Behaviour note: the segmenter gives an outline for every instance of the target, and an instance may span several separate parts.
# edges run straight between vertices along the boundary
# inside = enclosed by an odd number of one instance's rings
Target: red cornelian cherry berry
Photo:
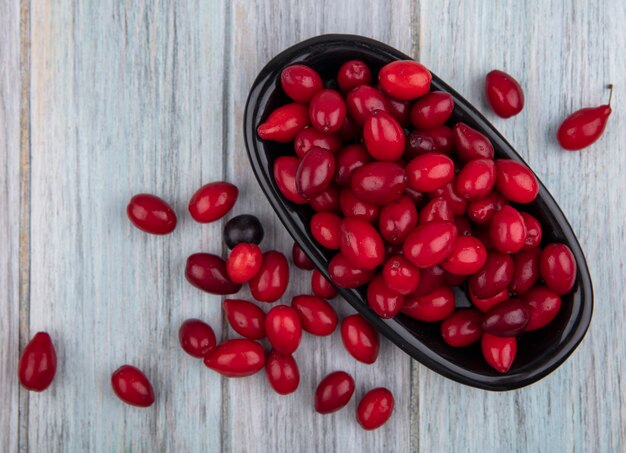
[[[257,274],[261,267],[262,259],[262,253],[258,245],[251,243],[240,243],[235,246],[230,253],[226,261],[226,267],[227,273],[231,281],[235,283],[243,283],[249,281]]]
[[[49,334],[45,332],[37,332],[24,349],[21,355],[18,366],[18,375],[21,385],[28,390],[40,392],[49,387],[55,376],[57,367],[56,352]]]
[[[531,289],[540,278],[540,271],[539,267],[541,254],[541,249],[538,247],[528,250],[523,250],[513,255],[514,269],[513,277],[509,285],[509,290],[514,294],[519,296],[524,294]]]
[[[432,76],[428,69],[419,63],[411,60],[398,60],[387,64],[380,69],[378,77],[380,86],[383,92],[395,98],[402,100],[412,100],[429,93]]]
[[[413,130],[406,139],[404,157],[409,160],[417,156],[422,154],[440,151],[437,146],[434,138],[430,131]]]
[[[177,222],[177,218],[175,213],[169,205],[162,199],[153,195],[147,194],[139,194],[132,197],[127,207],[127,214],[130,221],[139,229],[150,234],[163,235],[171,233],[175,229]]]
[[[433,221],[419,226],[408,236],[403,246],[403,254],[412,264],[419,268],[428,268],[436,265],[442,262],[449,254],[452,250],[458,233],[454,223]]]
[[[260,270],[249,282],[249,288],[251,293],[255,300],[262,302],[275,302],[283,295],[287,288],[289,280],[289,268],[287,260],[281,252],[275,251],[268,251],[263,254],[263,258]]]
[[[313,127],[324,133],[333,133],[338,132],[343,126],[347,111],[346,105],[343,99],[339,93],[333,90],[327,89],[323,89],[315,94],[311,100],[309,106],[309,110],[310,120]]]
[[[525,331],[533,331],[544,327],[554,320],[560,310],[561,304],[561,298],[555,293],[544,286],[536,286],[529,291],[523,296],[523,300],[529,311],[530,319],[526,327]]]
[[[363,137],[365,146],[370,155],[377,161],[387,161],[391,162],[396,161],[401,158],[405,148],[405,137],[403,129],[393,116],[386,112],[381,110],[376,110],[369,115],[366,120],[363,127]]]
[[[510,299],[497,304],[488,311],[484,316],[482,324],[482,328],[484,332],[489,333],[493,335],[507,337],[514,336],[521,333],[525,330],[530,318],[530,311],[526,303],[516,299]]]
[[[372,81],[372,75],[368,66],[362,60],[351,60],[342,64],[337,75],[337,82],[340,89],[345,92],[348,92],[357,87],[363,85],[371,85]]]
[[[451,315],[445,319],[441,325],[441,333],[444,341],[449,345],[455,347],[464,347],[476,342],[480,339],[482,334],[481,324],[483,315],[480,311],[472,309],[461,309],[456,311]]]
[[[292,307],[285,305],[279,305],[274,307],[266,314],[265,321],[265,329],[266,335],[274,350],[286,354],[292,354],[298,347],[300,343],[302,335],[302,328],[297,311]]]
[[[341,245],[341,231],[342,219],[338,216],[334,214],[326,212],[320,212],[313,215],[311,218],[310,224],[311,234],[318,243],[324,247],[333,250],[338,250]]]
[[[447,272],[438,266],[432,266],[432,267],[420,269],[420,279],[416,290],[411,293],[412,296],[422,296],[430,293],[439,287],[444,285]]]
[[[368,283],[375,275],[375,270],[368,270],[356,267],[342,253],[338,253],[330,260],[328,272],[334,284],[339,287],[344,288],[356,288]]]
[[[188,319],[181,324],[179,331],[179,341],[183,350],[193,357],[198,358],[203,358],[212,349],[216,346],[216,339],[215,334],[210,325],[198,319]]]
[[[411,295],[406,298],[403,306],[401,312],[417,320],[427,322],[435,322],[442,321],[452,315],[455,309],[455,297],[454,292],[449,286],[441,286],[430,293],[420,296]]]
[[[153,389],[149,381],[143,372],[134,366],[128,365],[124,365],[114,371],[111,377],[111,383],[113,390],[120,400],[127,404],[139,407],[148,407],[152,405],[155,399]]]
[[[333,333],[338,323],[338,318],[336,313],[332,306],[324,299],[316,296],[302,295],[297,295],[292,300],[291,305],[296,311],[299,317],[303,330],[311,334],[318,336],[326,336]]]
[[[299,103],[308,103],[317,92],[323,89],[323,83],[318,73],[308,66],[299,64],[289,66],[282,70],[281,75],[281,85],[286,94],[292,99]]]
[[[197,253],[189,256],[186,263],[185,274],[186,279],[195,287],[211,294],[224,295],[233,294],[237,292],[241,289],[241,284],[235,283],[229,278],[225,261],[220,257],[216,255],[205,253]]]
[[[473,294],[471,290],[468,291],[470,300],[474,306],[484,313],[488,311],[493,307],[498,304],[509,299],[509,291],[505,289],[493,296],[488,298],[478,298]]]
[[[334,154],[340,150],[342,146],[342,140],[337,134],[325,134],[312,127],[307,127],[298,133],[294,140],[294,149],[298,157],[302,157],[310,150],[315,147],[325,149]]]
[[[331,299],[337,296],[337,291],[335,287],[316,269],[314,269],[311,276],[311,289],[314,295],[326,299]]]
[[[429,130],[428,132],[434,141],[436,149],[432,151],[446,154],[450,154],[453,152],[455,144],[453,130],[447,126],[443,125],[436,128]]]
[[[432,91],[419,99],[415,102],[411,110],[410,116],[412,125],[417,129],[424,130],[433,129],[444,124],[451,117],[454,107],[453,97],[449,93],[438,91]]]
[[[396,163],[388,162],[371,162],[357,169],[354,173],[351,180],[351,185],[352,193],[360,200],[371,204],[380,205],[384,205],[401,197],[407,185],[407,178],[405,170]]]
[[[495,161],[496,167],[496,189],[507,199],[513,202],[524,204],[532,202],[536,197],[539,191],[539,187],[537,179],[530,169],[522,163],[508,159],[499,159]]]
[[[297,167],[295,179],[297,192],[304,198],[309,199],[317,195],[327,188],[333,179],[335,170],[335,163],[333,155],[330,151],[320,148],[314,147],[302,157]]]
[[[457,176],[456,183],[457,194],[469,200],[478,200],[488,195],[494,186],[496,181],[496,174],[494,161],[490,159],[475,159],[465,164]]]
[[[379,274],[369,282],[367,292],[367,300],[370,307],[383,319],[389,319],[394,317],[401,309],[404,303],[404,296],[391,289],[386,285],[382,274]]]
[[[194,220],[200,223],[207,223],[212,222],[221,218],[229,212],[237,201],[239,191],[235,185],[227,182],[220,181],[207,184],[197,190],[190,200],[189,205],[189,211]]]
[[[359,168],[373,160],[363,145],[359,144],[354,144],[347,146],[338,152],[335,157],[335,182],[341,186],[350,186],[351,179],[354,172]]]
[[[337,371],[328,375],[319,383],[315,393],[314,404],[316,411],[321,414],[328,414],[337,411],[347,405],[353,395],[355,387],[354,379],[348,373],[341,371]]]
[[[419,216],[419,223],[423,224],[434,221],[451,222],[455,222],[455,217],[452,209],[447,200],[442,197],[438,197],[430,200],[421,210]]]
[[[339,193],[340,193],[338,186],[331,182],[324,190],[312,198],[311,198],[309,203],[312,209],[316,212],[329,212],[340,213]]]
[[[420,280],[420,271],[415,267],[402,255],[395,255],[388,259],[385,264],[382,272],[383,278],[387,287],[400,294],[405,296],[414,292],[418,287]]]
[[[407,181],[407,185],[411,188],[420,192],[430,192],[436,190],[445,186],[453,180],[454,176],[454,162],[447,156],[440,153],[427,153],[418,156],[411,160],[406,167]]]
[[[286,395],[295,392],[298,387],[300,379],[299,369],[297,363],[292,355],[285,354],[272,350],[269,354],[266,360],[265,367],[266,375],[273,389],[280,395]]]
[[[353,266],[368,270],[375,268],[383,263],[385,256],[385,251],[383,241],[377,230],[369,223],[363,220],[354,218],[346,218],[341,222],[340,231],[340,251]]]
[[[237,299],[224,299],[223,306],[227,321],[235,332],[248,339],[257,340],[261,339],[265,337],[265,313],[256,305],[249,301]]]
[[[453,128],[454,141],[458,157],[464,162],[468,162],[474,159],[494,159],[494,150],[493,146],[487,137],[478,131],[463,123],[459,122]]]
[[[368,364],[373,364],[376,360],[378,356],[380,345],[379,334],[365,318],[357,313],[344,318],[341,325],[341,336],[343,344],[348,353],[358,361]]]
[[[513,277],[514,273],[514,263],[513,258],[509,255],[494,251],[488,253],[486,262],[483,267],[469,278],[469,289],[473,294],[479,298],[484,299],[495,296],[503,290],[507,288]]]
[[[484,358],[490,366],[500,373],[506,373],[510,370],[515,358],[517,350],[517,341],[515,337],[500,337],[486,333],[482,335],[481,343],[481,347]]]
[[[276,185],[284,197],[291,202],[298,204],[305,204],[309,201],[298,193],[296,183],[296,174],[300,161],[297,157],[291,156],[281,156],[274,161],[273,170],[273,174]]]
[[[438,198],[443,198],[447,202],[455,216],[461,216],[465,214],[467,209],[468,203],[467,199],[459,195],[456,189],[456,185],[454,181],[447,184],[443,187],[431,192],[428,194],[431,199]]]
[[[564,120],[557,132],[557,139],[560,145],[565,149],[571,151],[576,151],[589,146],[598,140],[605,130],[608,119],[612,112],[611,105],[613,86],[609,84],[610,92],[608,104],[592,108],[583,108],[573,113]]]
[[[413,231],[417,224],[418,216],[415,205],[407,195],[402,197],[383,206],[380,212],[380,217],[378,223],[378,228],[380,233],[384,240],[391,244],[397,245],[403,243],[408,235]]]
[[[347,94],[346,101],[348,111],[350,116],[358,126],[363,126],[367,118],[373,111],[380,110],[386,111],[387,105],[384,95],[377,89],[367,85],[360,85],[352,90]]]
[[[307,270],[312,270],[315,268],[314,264],[308,257],[304,252],[300,246],[295,242],[294,243],[292,249],[292,259],[296,267],[300,269]]]
[[[529,214],[524,212],[520,212],[524,222],[526,229],[527,233],[525,243],[521,250],[529,250],[539,246],[541,242],[542,238],[542,228],[540,222],[536,218]]]
[[[540,273],[547,287],[558,295],[563,295],[569,293],[575,284],[577,267],[574,257],[570,249],[567,245],[559,243],[551,243],[546,246],[543,251],[540,258]]]
[[[350,189],[346,188],[340,192],[340,208],[344,217],[350,217],[362,219],[370,223],[374,222],[379,218],[380,210],[380,206],[362,201],[355,196]]]
[[[356,413],[357,420],[364,430],[374,430],[385,424],[392,414],[394,406],[394,398],[391,392],[387,389],[382,387],[371,390],[365,394],[357,406]]]
[[[411,101],[401,100],[396,99],[383,93],[385,100],[386,106],[386,110],[390,115],[394,117],[403,128],[410,128],[410,119]]]
[[[485,90],[489,104],[497,115],[503,118],[507,118],[519,114],[524,106],[524,93],[519,83],[510,75],[505,72],[498,70],[492,70],[487,74],[485,82]]]
[[[479,271],[485,264],[487,257],[487,252],[485,247],[479,239],[471,236],[457,236],[453,244],[452,249],[445,259],[441,262],[441,267],[452,274],[465,276],[473,274]]]
[[[520,251],[524,245],[527,233],[525,224],[521,215],[516,209],[511,206],[504,206],[494,215],[489,228],[490,237],[496,249],[503,253],[516,253]]]
[[[474,201],[470,201],[467,206],[467,217],[474,223],[478,225],[488,225],[492,220],[496,212],[508,203],[506,199],[496,192],[495,191],[490,193],[483,198]]]
[[[232,339],[224,342],[215,347],[204,359],[204,365],[213,370],[226,377],[244,377],[252,375],[261,370],[265,364],[265,352],[262,347],[258,342],[248,339]]]
[[[309,113],[307,107],[298,103],[291,103],[280,107],[273,111],[263,123],[258,126],[257,133],[261,139],[274,141],[282,143],[287,143],[293,141],[300,131],[310,124]]]

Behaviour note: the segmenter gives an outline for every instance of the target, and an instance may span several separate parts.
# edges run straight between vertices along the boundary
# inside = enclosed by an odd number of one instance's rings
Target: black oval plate
[[[572,229],[554,199],[540,181],[540,192],[535,202],[519,208],[538,218],[543,227],[543,244],[561,241],[570,247],[575,257],[578,268],[576,283],[572,293],[562,298],[562,307],[556,319],[546,328],[520,335],[517,356],[511,370],[506,374],[500,374],[491,369],[482,357],[479,343],[466,348],[453,348],[444,343],[439,332],[439,323],[421,323],[401,314],[390,320],[383,320],[368,307],[364,289],[338,289],[340,295],[365,317],[383,334],[412,357],[433,370],[458,382],[483,389],[501,391],[519,388],[535,382],[553,371],[573,352],[584,336],[591,321],[593,306],[592,284],[584,255]],[[310,237],[309,220],[313,212],[309,207],[296,205],[283,198],[273,179],[273,160],[282,155],[295,155],[291,144],[283,144],[261,140],[255,130],[274,109],[290,101],[280,88],[280,72],[284,67],[297,63],[307,64],[319,72],[324,80],[333,80],[341,64],[350,59],[360,59],[366,62],[375,74],[385,64],[393,60],[412,58],[378,41],[354,35],[323,35],[302,42],[285,50],[270,61],[259,74],[251,89],[245,110],[244,131],[247,150],[254,172],[265,194],[285,227],[324,276],[328,279],[327,264],[334,253],[317,245]],[[455,108],[450,124],[461,121],[480,131],[490,139],[494,146],[497,158],[507,158],[522,162],[523,160],[493,126],[471,105],[450,87],[433,74],[431,89],[445,91],[454,96]],[[471,305],[462,294],[457,300],[457,305]]]

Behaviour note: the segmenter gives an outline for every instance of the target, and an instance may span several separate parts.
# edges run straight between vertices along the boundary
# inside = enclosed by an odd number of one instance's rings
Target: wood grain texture
[[[17,450],[18,444],[19,402],[16,374],[19,352],[19,300],[20,226],[20,144],[21,48],[19,3],[9,0],[0,0],[0,213],[0,294],[0,400],[4,406],[0,413],[0,450],[9,452]]]

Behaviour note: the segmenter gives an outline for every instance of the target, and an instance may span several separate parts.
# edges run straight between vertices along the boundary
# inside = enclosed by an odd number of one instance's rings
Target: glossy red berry
[[[477,310],[469,309],[462,309],[456,311],[441,323],[441,333],[444,341],[449,345],[455,347],[464,347],[476,342],[481,338],[482,333],[481,325],[483,314]]]
[[[226,261],[226,267],[227,273],[231,281],[235,283],[243,283],[248,281],[254,277],[261,268],[262,260],[262,253],[260,248],[256,244],[244,243],[240,243],[235,246],[230,253]]]
[[[298,204],[305,204],[309,201],[298,193],[296,182],[296,173],[301,159],[291,156],[281,156],[274,161],[273,170],[273,174],[276,185],[284,197],[291,202]]]
[[[342,146],[341,138],[335,134],[326,134],[312,127],[307,127],[298,133],[294,140],[294,149],[298,157],[302,157],[310,150],[315,147],[325,149],[334,154],[340,150]]]
[[[364,202],[378,205],[386,204],[401,197],[407,185],[406,181],[407,177],[404,169],[395,163],[387,162],[371,162],[357,169],[352,176],[351,185],[352,193],[359,199]]]
[[[435,139],[430,131],[413,130],[406,139],[405,147],[405,153],[404,157],[409,160],[419,155],[434,152],[441,152],[436,144]]]
[[[417,289],[411,294],[414,296],[420,296],[428,294],[444,284],[447,272],[438,266],[434,266],[420,269],[420,279]]]
[[[387,287],[402,295],[407,295],[413,293],[417,288],[420,282],[420,271],[415,267],[402,255],[395,255],[387,260],[383,268],[382,274]]]
[[[441,263],[441,267],[452,274],[465,276],[473,274],[479,271],[485,263],[487,258],[487,253],[486,249],[480,240],[471,236],[457,236],[453,244],[451,251]]]
[[[249,339],[258,340],[265,337],[265,313],[256,305],[246,300],[234,299],[224,299],[223,306],[227,321],[235,332],[244,337]]]
[[[524,108],[524,93],[519,83],[511,75],[499,70],[493,70],[487,74],[485,84],[485,91],[490,105],[496,114],[504,119],[518,114]]]
[[[220,181],[207,184],[198,189],[192,197],[189,203],[189,211],[194,220],[200,223],[207,223],[212,222],[221,218],[229,212],[237,201],[239,191],[236,186],[227,182]]]
[[[258,126],[257,133],[261,139],[274,141],[282,143],[287,143],[293,141],[300,131],[310,124],[308,108],[300,103],[291,103],[280,107],[273,111],[263,123]]]
[[[220,257],[216,255],[205,253],[196,253],[188,257],[186,262],[185,275],[186,279],[195,287],[212,294],[224,295],[237,293],[241,288],[241,284],[234,283],[229,277],[227,271],[225,261]]]
[[[318,73],[308,66],[299,64],[289,66],[282,70],[281,75],[281,86],[287,95],[296,102],[301,103],[308,103],[315,94],[323,88],[323,83]]]
[[[436,190],[445,186],[453,180],[454,176],[454,162],[447,156],[440,153],[427,153],[418,156],[409,162],[406,168],[407,180],[407,185],[414,190],[421,192],[430,192]]]
[[[405,257],[418,268],[428,268],[436,265],[442,262],[452,250],[457,234],[457,228],[452,222],[438,222],[434,221],[418,226],[407,238],[403,246],[403,252]]]
[[[405,137],[404,132],[401,126],[393,116],[386,112],[381,110],[376,110],[369,115],[366,120],[363,127],[363,137],[365,146],[370,155],[377,161],[387,161],[391,162],[396,161],[401,158],[405,148]]]
[[[213,329],[206,323],[198,319],[188,319],[181,324],[179,331],[179,341],[183,350],[193,357],[198,358],[203,358],[212,349],[216,346],[216,338]]]
[[[424,130],[433,129],[444,124],[451,117],[454,107],[454,103],[452,97],[449,93],[438,91],[432,91],[416,101],[413,106],[410,114],[411,122],[416,129]]]
[[[317,195],[326,189],[333,179],[335,168],[335,161],[332,153],[326,149],[314,147],[302,157],[297,167],[295,179],[297,192],[304,198],[309,199]]]
[[[269,354],[266,361],[265,366],[266,375],[273,389],[280,395],[286,395],[295,392],[299,384],[300,376],[297,363],[292,355],[285,354],[272,350]]]
[[[502,197],[501,195],[494,191],[490,193],[483,198],[474,201],[470,201],[467,206],[467,217],[474,223],[478,225],[488,225],[497,211],[507,204],[507,200]]]
[[[544,286],[538,286],[533,288],[523,296],[523,300],[529,311],[530,319],[526,327],[526,331],[533,331],[544,327],[554,320],[560,310],[561,304],[561,297]]]
[[[512,293],[519,296],[524,294],[533,287],[540,277],[540,273],[539,266],[541,254],[541,249],[538,247],[530,250],[523,250],[513,255],[514,267],[513,277],[510,283],[509,288]]]
[[[494,159],[494,150],[493,146],[487,137],[478,131],[463,123],[459,122],[453,128],[454,141],[458,157],[464,162],[468,162],[474,159]]]
[[[441,321],[449,317],[455,311],[455,298],[454,291],[449,287],[445,286],[442,286],[425,295],[419,296],[412,295],[407,297],[401,311],[405,314],[417,320],[427,322],[436,322]]]
[[[18,366],[18,375],[21,385],[28,390],[40,392],[46,389],[52,382],[56,373],[57,365],[55,348],[48,333],[44,332],[38,332],[25,347],[20,358]]]
[[[398,60],[387,64],[380,69],[378,77],[381,89],[387,94],[395,98],[402,100],[412,100],[429,93],[432,76],[430,72],[423,65],[411,60]]]
[[[298,295],[292,299],[291,305],[296,311],[299,317],[303,330],[311,334],[318,336],[326,336],[333,333],[338,323],[338,318],[336,313],[332,306],[324,299],[316,296]]]
[[[249,285],[250,291],[255,300],[263,302],[274,302],[280,298],[286,290],[289,280],[289,268],[287,260],[283,254],[277,251],[269,251],[264,253],[261,268],[254,278],[249,281]]]
[[[573,254],[567,245],[559,243],[551,243],[546,246],[541,254],[540,263],[540,270],[541,276],[544,280],[547,287],[558,295],[563,295],[569,293],[575,284],[577,267]]]
[[[503,206],[494,216],[489,227],[490,237],[495,248],[502,253],[516,253],[521,250],[525,243],[527,233],[525,224],[523,218],[519,212],[511,206]]]
[[[406,238],[417,225],[418,217],[417,211],[415,205],[408,196],[404,196],[383,206],[380,212],[380,217],[378,223],[380,234],[389,244],[402,244]]]
[[[608,119],[612,111],[611,107],[612,85],[609,85],[611,92],[608,104],[592,108],[583,108],[573,113],[564,120],[557,132],[557,139],[559,143],[564,149],[572,151],[579,150],[591,145],[599,139],[605,130]]]
[[[337,296],[337,291],[335,287],[316,269],[314,269],[311,276],[311,289],[314,294],[319,297],[326,299],[331,299]]]
[[[341,91],[348,92],[361,85],[371,85],[372,81],[372,75],[368,66],[362,60],[351,60],[342,64],[337,75],[337,82]]]
[[[344,318],[341,327],[341,336],[344,346],[350,355],[359,361],[367,364],[371,364],[375,362],[378,356],[380,345],[379,334],[364,317],[358,314],[354,314]]]
[[[526,239],[522,248],[524,250],[529,250],[539,246],[541,242],[542,238],[542,228],[540,222],[536,218],[529,214],[524,212],[520,212],[524,222],[525,227],[527,232]]]
[[[320,212],[315,214],[311,217],[310,224],[311,234],[318,243],[324,247],[333,250],[339,250],[341,243],[341,229],[342,219],[338,216],[334,214],[326,212]]]
[[[149,381],[142,371],[135,367],[130,365],[124,365],[114,371],[111,377],[111,384],[114,392],[122,401],[130,405],[141,407],[150,407],[154,402],[154,394],[153,389]]]
[[[316,212],[327,212],[340,213],[340,201],[339,196],[340,192],[338,186],[331,182],[325,189],[310,199],[309,203],[312,209]]]
[[[486,261],[483,267],[469,278],[469,290],[479,298],[484,299],[492,297],[507,288],[513,278],[514,272],[514,262],[510,255],[500,253],[495,251],[489,253]]]
[[[284,354],[292,354],[298,347],[300,343],[302,335],[302,328],[297,311],[292,307],[285,305],[279,305],[274,307],[266,314],[265,321],[265,330],[267,338],[275,350]]]
[[[350,400],[354,392],[355,386],[354,379],[348,373],[341,371],[337,371],[326,376],[319,384],[316,390],[314,404],[316,411],[321,414],[326,414],[334,412],[344,407]]]
[[[488,195],[494,186],[496,181],[496,174],[494,161],[490,159],[474,159],[465,164],[457,176],[456,185],[457,192],[460,196],[470,200],[478,200]]]
[[[340,94],[334,90],[324,89],[315,94],[311,100],[309,106],[309,110],[310,120],[313,127],[324,133],[332,133],[339,132],[343,125],[346,116],[347,110],[346,104]]]
[[[445,154],[450,154],[454,151],[455,143],[453,130],[447,126],[443,125],[436,128],[432,129],[428,131],[434,142],[435,146],[434,152],[437,152]]]
[[[258,342],[247,339],[233,339],[224,342],[215,347],[204,359],[204,364],[209,368],[227,377],[243,377],[253,375],[262,369],[265,364],[265,352],[262,347]]]
[[[379,274],[369,282],[367,292],[367,300],[370,307],[383,319],[389,319],[394,317],[401,309],[404,303],[404,296],[391,289],[386,285],[382,274]]]
[[[314,264],[308,257],[304,252],[300,246],[295,242],[294,243],[292,249],[292,259],[296,267],[300,269],[307,270],[311,270],[315,268]]]
[[[383,94],[378,90],[370,86],[364,85],[360,85],[349,92],[346,98],[346,102],[349,114],[358,126],[363,126],[367,118],[373,111],[380,110],[386,111],[386,101]]]
[[[530,311],[526,303],[516,299],[510,299],[497,304],[488,311],[484,316],[482,324],[483,331],[493,335],[507,337],[514,336],[524,331],[530,319]]]
[[[524,204],[532,202],[536,197],[539,191],[539,187],[537,179],[530,169],[523,164],[513,160],[507,159],[499,159],[495,161],[496,165],[496,189],[507,199],[513,202]]]
[[[350,186],[351,179],[354,172],[359,168],[373,160],[363,145],[357,144],[347,146],[338,152],[335,157],[335,182],[341,186]]]
[[[476,297],[471,290],[468,291],[470,300],[474,306],[482,312],[486,312],[496,305],[500,303],[509,299],[509,293],[507,289],[502,290],[502,291],[491,297],[481,299]]]
[[[378,428],[385,424],[392,414],[394,406],[394,398],[391,392],[385,388],[376,388],[366,393],[358,404],[356,411],[357,422],[366,430],[373,430]]]
[[[517,351],[517,341],[515,337],[500,337],[486,333],[482,335],[481,343],[481,347],[484,358],[492,368],[501,373],[507,373],[510,369],[514,361]]]
[[[455,218],[453,210],[447,200],[442,197],[434,198],[425,205],[421,210],[419,216],[419,223],[422,224],[434,221],[449,222],[455,222]]]
[[[341,222],[340,233],[340,250],[347,260],[355,267],[368,270],[375,268],[383,263],[385,256],[385,251],[383,241],[377,230],[369,223],[363,220],[354,218],[346,218]]]
[[[386,110],[389,114],[393,116],[403,128],[410,128],[410,119],[411,101],[403,100],[399,100],[387,95],[383,93],[387,109]]]
[[[134,226],[145,232],[153,234],[162,235],[168,234],[174,230],[177,223],[177,219],[176,215],[170,206],[162,199],[153,195],[147,194],[139,194],[132,197],[127,207],[127,213],[128,217]]]
[[[362,201],[355,196],[350,189],[346,188],[341,191],[339,200],[341,212],[342,212],[344,217],[350,217],[362,219],[370,223],[374,222],[379,218],[380,210],[380,206]]]

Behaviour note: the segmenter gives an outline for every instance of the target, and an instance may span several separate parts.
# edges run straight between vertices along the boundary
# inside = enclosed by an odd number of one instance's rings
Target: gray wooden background
[[[623,103],[626,91],[626,4],[623,0],[573,1],[394,1],[98,0],[0,0],[0,450],[44,452],[144,451],[323,452],[467,452],[617,452],[626,450],[626,313],[625,144]],[[385,341],[379,361],[373,367],[355,363],[342,348],[338,334],[322,339],[305,338],[296,355],[303,375],[299,392],[285,398],[274,394],[262,374],[243,380],[224,380],[181,352],[177,342],[177,326],[188,317],[206,318],[223,338],[229,335],[221,315],[220,298],[200,293],[183,280],[185,256],[200,250],[224,253],[220,240],[221,222],[201,227],[185,213],[189,197],[202,183],[223,179],[238,183],[242,193],[233,213],[255,213],[266,223],[266,246],[289,252],[292,243],[258,190],[246,158],[242,136],[242,114],[249,86],[266,61],[283,49],[307,37],[330,32],[359,33],[388,43],[420,60],[483,110],[532,166],[568,215],[587,255],[595,289],[595,315],[588,336],[570,360],[546,379],[528,388],[500,395],[458,385],[424,368]],[[344,410],[326,417],[312,410],[313,388],[324,374],[340,368],[357,377],[357,397],[372,386],[387,385],[398,399],[392,421],[376,432],[363,432],[354,420],[355,400]],[[614,111],[603,139],[580,154],[561,151],[553,138],[559,121],[576,108],[606,103],[608,82],[615,83]],[[57,377],[49,390],[41,394],[24,392],[15,379],[19,352],[34,332],[46,329],[55,339],[59,362]],[[124,207],[133,193],[153,192],[172,202],[180,217],[179,227],[168,237],[148,236],[129,226]],[[512,72],[525,87],[526,107],[518,117],[502,121],[486,109],[482,91],[483,76],[494,67]],[[109,374],[124,362],[142,367],[154,384],[158,402],[147,411],[124,405],[110,392]],[[288,296],[308,291],[308,274],[293,272]],[[343,314],[351,312],[339,299],[334,303]]]

